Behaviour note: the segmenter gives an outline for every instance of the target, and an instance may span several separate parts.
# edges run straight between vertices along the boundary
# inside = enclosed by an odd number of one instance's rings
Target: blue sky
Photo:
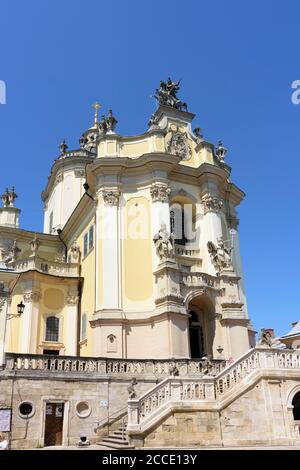
[[[196,113],[195,124],[201,127],[206,139],[214,143],[221,137],[229,150],[227,161],[233,167],[232,180],[247,193],[247,197],[240,207],[240,235],[250,316],[256,328],[274,327],[278,334],[286,333],[292,321],[300,320],[299,301],[299,171],[299,136],[300,106],[291,103],[291,83],[300,78],[299,45],[300,2],[296,1],[218,0],[157,1],[117,0],[113,2],[98,0],[52,0],[17,2],[2,0],[0,7],[0,79],[5,81],[7,89],[7,104],[0,106],[0,191],[14,184],[19,197],[17,201],[22,211],[21,228],[42,230],[43,215],[40,194],[45,184],[60,141],[64,137],[71,148],[77,148],[80,135],[93,122],[91,105],[96,99],[102,103],[104,112],[111,106],[119,122],[118,133],[127,135],[143,132],[156,105],[150,97],[160,80],[170,76],[182,80],[181,98],[188,102],[190,111]]]

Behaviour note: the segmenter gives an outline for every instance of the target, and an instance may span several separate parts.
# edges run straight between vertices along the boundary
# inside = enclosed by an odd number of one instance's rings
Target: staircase
[[[101,441],[97,442],[97,446],[98,445],[104,446],[111,449],[134,449],[134,446],[131,446],[128,439],[127,434],[127,422],[126,424],[124,420],[117,430],[110,432],[108,436],[102,439]]]

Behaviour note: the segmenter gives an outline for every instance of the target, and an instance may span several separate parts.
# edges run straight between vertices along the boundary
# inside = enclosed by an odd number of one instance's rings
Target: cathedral
[[[300,445],[300,353],[289,341],[275,345],[268,330],[263,331],[257,345],[254,329],[248,316],[239,243],[237,207],[246,195],[231,179],[231,169],[226,160],[227,151],[220,140],[216,146],[205,140],[199,127],[193,127],[194,115],[179,97],[179,83],[169,80],[161,81],[155,95],[158,105],[142,135],[126,136],[118,135],[116,118],[111,110],[99,117],[100,104],[94,103],[94,123],[81,135],[78,149],[69,149],[65,141],[61,143],[42,194],[44,206],[44,228],[42,233],[21,229],[16,188],[6,189],[1,197],[0,226],[0,431],[7,433],[12,449],[97,443],[110,448],[193,446]]]

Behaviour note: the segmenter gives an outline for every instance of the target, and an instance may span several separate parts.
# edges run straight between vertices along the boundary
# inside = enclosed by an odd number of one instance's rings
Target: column
[[[103,309],[121,309],[120,296],[120,275],[121,271],[120,262],[120,246],[119,213],[119,198],[120,194],[119,190],[110,190],[102,189],[100,192],[104,203],[102,207],[102,225],[101,231],[102,239],[102,266],[103,300],[101,303]],[[100,269],[98,265],[96,269]]]
[[[6,336],[7,322],[8,296],[8,292],[5,288],[4,284],[1,283],[0,286],[0,369],[5,363],[5,344]]]
[[[203,207],[204,214],[203,218],[202,231],[200,235],[201,252],[203,257],[205,267],[205,271],[210,274],[215,275],[215,270],[211,261],[207,246],[207,242],[212,242],[217,245],[217,240],[222,237],[222,223],[220,213],[223,203],[222,199],[215,194],[210,192],[207,192],[202,195],[201,200]]]
[[[244,309],[248,317],[247,303],[243,276],[243,272],[240,252],[240,248],[238,230],[238,218],[231,218],[229,222],[231,236],[232,238],[232,244],[233,248],[232,253],[232,260],[234,269],[237,275],[241,278],[239,282],[240,292],[241,296],[241,300],[244,304]]]
[[[67,297],[67,305],[66,324],[67,322],[66,329],[66,334],[65,355],[77,356],[78,332],[78,308],[79,298],[77,289],[75,290],[69,290]]]
[[[25,292],[24,297],[25,308],[21,317],[20,346],[20,353],[27,354],[35,354],[39,351],[37,351],[38,336],[37,338],[38,330],[38,325],[39,303],[41,296],[40,292],[37,288],[32,286],[32,290]]]
[[[170,233],[170,214],[169,199],[169,195],[171,191],[167,184],[163,183],[153,183],[151,186],[150,191],[152,199],[152,231],[153,235],[157,234],[163,224],[166,226],[166,230]]]

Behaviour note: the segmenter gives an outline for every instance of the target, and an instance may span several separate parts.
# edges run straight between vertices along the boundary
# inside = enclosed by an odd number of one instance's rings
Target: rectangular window
[[[83,248],[83,256],[86,256],[88,251],[88,233],[85,233],[84,237]]]
[[[92,224],[89,229],[89,250],[91,250],[93,248],[94,244],[94,227]]]
[[[45,340],[47,341],[58,342],[59,338],[59,318],[53,316],[49,316],[46,320],[46,329]]]
[[[85,257],[94,247],[94,225],[91,225],[88,230],[84,235],[83,244],[83,257]]]

